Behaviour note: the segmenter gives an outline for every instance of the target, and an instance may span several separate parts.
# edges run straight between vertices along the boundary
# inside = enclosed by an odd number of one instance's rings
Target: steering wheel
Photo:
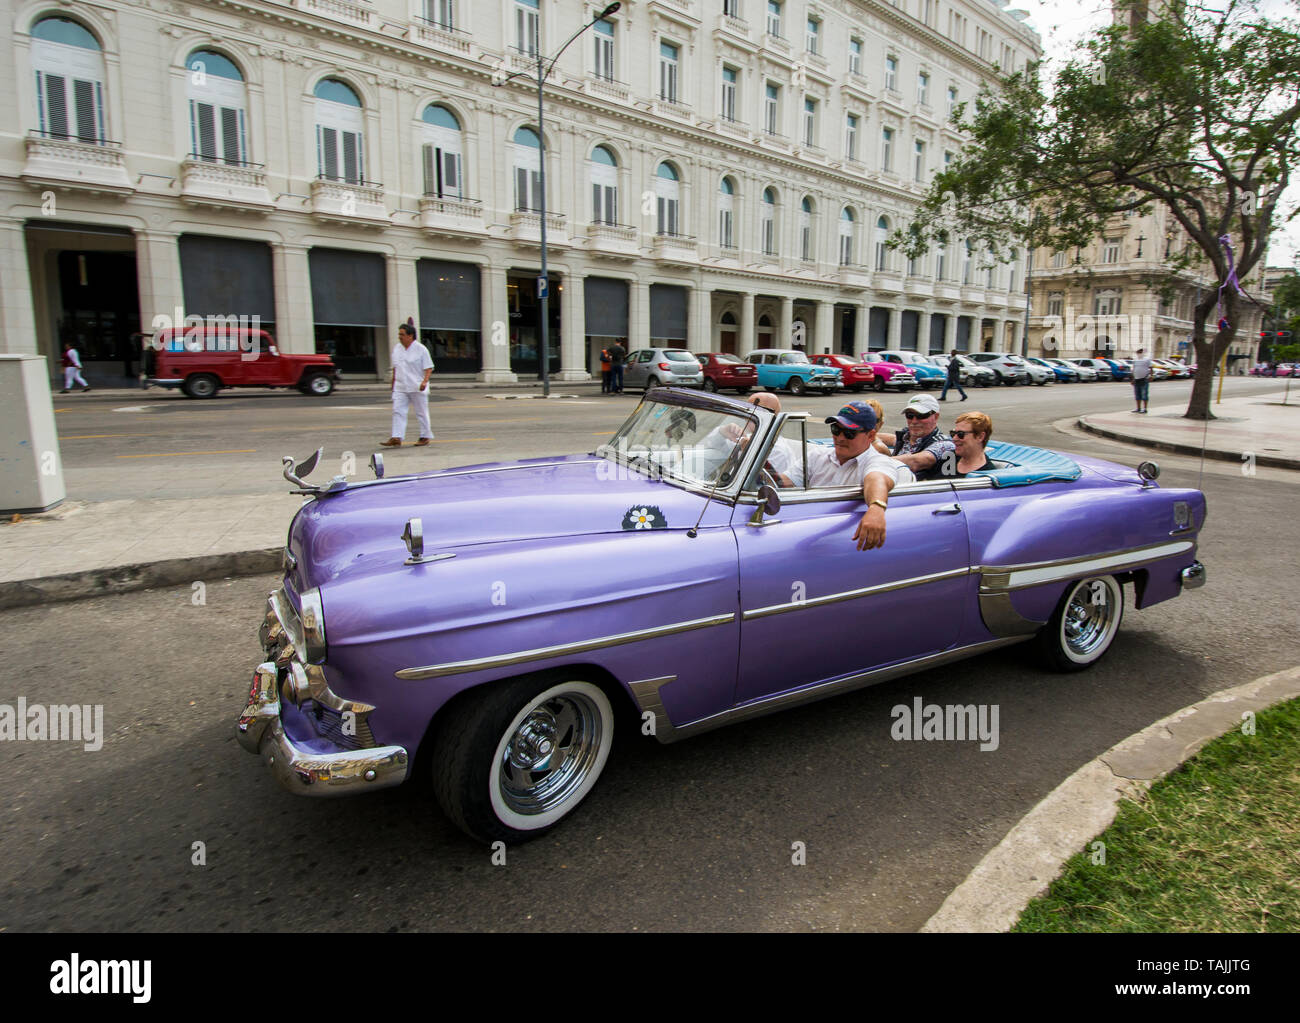
[[[776,479],[773,471],[769,469],[770,463],[765,463],[764,467],[760,470],[759,479],[760,483],[770,486],[774,489],[782,489],[781,485]]]

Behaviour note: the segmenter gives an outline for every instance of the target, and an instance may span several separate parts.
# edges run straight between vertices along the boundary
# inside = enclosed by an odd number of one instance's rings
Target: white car
[[[1017,383],[1028,383],[1030,379],[1026,363],[1020,356],[1004,352],[975,352],[969,354],[972,360],[995,371],[1000,382],[1007,385],[1013,385]]]

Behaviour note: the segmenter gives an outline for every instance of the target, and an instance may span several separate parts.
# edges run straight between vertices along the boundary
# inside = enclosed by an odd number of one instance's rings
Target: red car
[[[855,361],[849,356],[838,354],[824,354],[811,357],[810,361],[815,364],[832,367],[840,371],[842,385],[852,391],[859,392],[868,386],[873,386],[876,382],[876,374],[872,367],[865,363]]]
[[[308,395],[325,396],[331,393],[340,375],[330,356],[322,354],[285,354],[280,352],[272,336],[265,331],[219,325],[207,325],[180,330],[166,329],[143,341],[146,381],[149,385],[180,389],[190,398],[211,398],[222,388],[244,387],[295,388]]]
[[[753,387],[757,386],[757,371],[753,365],[732,354],[726,353],[699,353],[697,357],[704,374],[703,386],[705,390],[713,392],[723,389],[734,389],[741,395],[747,394]]]

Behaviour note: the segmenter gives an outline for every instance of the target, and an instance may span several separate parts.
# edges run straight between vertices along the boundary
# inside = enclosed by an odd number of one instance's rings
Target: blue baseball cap
[[[827,425],[836,422],[847,428],[869,431],[875,429],[877,422],[874,410],[866,402],[855,401],[844,405],[834,416],[825,418]]]

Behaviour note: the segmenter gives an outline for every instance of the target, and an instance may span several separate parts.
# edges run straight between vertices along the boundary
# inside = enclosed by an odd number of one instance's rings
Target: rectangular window
[[[1060,251],[1053,253],[1052,267],[1057,269],[1064,268],[1067,264],[1067,253],[1064,251]]]
[[[944,170],[947,171],[950,167],[954,158],[954,154],[950,151],[945,151],[943,158]]]
[[[820,36],[821,22],[814,18],[808,18],[806,30],[806,46],[807,52],[815,55],[820,53]]]
[[[537,52],[539,14],[538,9],[538,0],[515,0],[515,49],[530,56],[536,56]]]
[[[922,13],[922,20],[927,26],[934,27],[938,8],[937,0],[923,0]]]
[[[224,162],[230,164],[241,164],[246,158],[246,132],[244,111],[236,108],[228,108],[191,100],[192,152],[201,159],[211,162]]]
[[[661,43],[660,51],[661,55],[660,64],[660,99],[666,101],[674,103],[678,102],[678,57],[679,51],[676,45],[665,43]]]
[[[846,132],[845,155],[848,160],[857,161],[859,119],[857,115],[849,114],[846,118]]]
[[[36,72],[42,132],[57,139],[73,137],[83,142],[98,143],[103,141],[102,88],[100,82],[83,79],[72,79],[70,90],[68,77],[41,72]]]
[[[817,137],[816,129],[817,113],[817,101],[813,99],[805,99],[804,106],[804,145],[810,147],[815,146]]]
[[[318,172],[328,180],[359,184],[364,180],[364,172],[362,139],[359,133],[340,130],[318,125]]]
[[[678,222],[679,200],[660,195],[657,199],[657,234],[673,236],[678,235]]]
[[[516,210],[525,211],[541,210],[541,181],[539,169],[516,165],[515,172]]]
[[[990,34],[982,29],[977,29],[976,37],[977,39],[977,55],[983,59],[988,60],[990,55],[992,38]]]
[[[734,248],[733,221],[733,211],[729,209],[721,209],[719,216],[719,243],[722,248],[730,249]]]
[[[734,122],[736,117],[737,69],[723,66],[722,73],[721,116],[725,121]]]
[[[764,214],[761,225],[761,240],[762,250],[765,255],[771,256],[776,255],[775,242],[775,222],[772,214]]]
[[[917,85],[917,103],[922,106],[928,106],[928,88],[930,78],[928,74],[922,72],[918,74]]]
[[[892,150],[894,133],[892,128],[882,128],[881,170],[889,173],[892,169]]]
[[[840,265],[845,266],[852,265],[853,247],[853,238],[851,233],[842,233],[839,239],[840,244],[839,259]]]
[[[780,87],[771,83],[767,83],[765,91],[765,129],[769,135],[778,135],[779,119]]]
[[[884,86],[886,90],[893,91],[897,91],[897,82],[898,60],[892,56],[887,56],[885,62],[885,73]]]
[[[1121,297],[1118,293],[1110,292],[1096,294],[1094,301],[1094,316],[1114,316],[1119,315],[1121,308]]]
[[[966,46],[966,33],[967,19],[963,16],[953,11],[949,11],[949,38],[954,42],[962,46]]]
[[[594,35],[595,57],[595,73],[597,77],[610,81],[615,80],[614,24],[606,20],[600,20],[595,23],[593,31]]]
[[[1059,317],[1063,315],[1063,297],[1062,293],[1053,293],[1048,296],[1047,311],[1048,316],[1055,316]]]
[[[1118,263],[1120,256],[1120,240],[1116,238],[1112,239],[1105,239],[1102,249],[1102,263]]]
[[[850,39],[849,50],[849,67],[848,69],[851,74],[860,75],[862,68],[862,61],[863,43],[861,39],[855,37]]]
[[[448,30],[454,30],[456,26],[455,9],[455,0],[424,0],[425,16],[428,21]]]
[[[741,5],[740,0],[724,0],[723,7],[723,13],[729,17],[738,18],[742,17],[740,11]]]
[[[801,259],[806,262],[812,260],[812,240],[810,215],[805,213],[802,217],[800,236],[800,249]]]
[[[425,143],[422,148],[424,187],[424,194],[441,198],[463,198],[463,189],[461,167],[461,154],[447,150],[432,143]]]
[[[954,116],[959,102],[959,96],[957,88],[950,86],[947,91],[947,115],[950,120]]]
[[[767,34],[780,38],[781,36],[781,23],[782,3],[777,0],[768,0],[767,7]]]
[[[617,187],[613,185],[593,182],[593,222],[613,225],[617,223]]]
[[[914,180],[917,182],[924,182],[925,178],[925,141],[916,140],[914,144]]]

